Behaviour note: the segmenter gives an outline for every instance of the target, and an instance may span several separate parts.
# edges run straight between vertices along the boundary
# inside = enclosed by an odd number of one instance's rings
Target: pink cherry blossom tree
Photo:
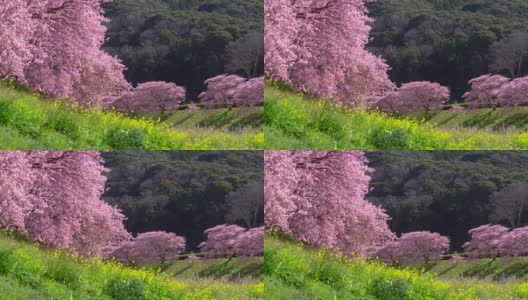
[[[234,245],[236,257],[240,257],[261,256],[264,254],[264,226],[251,229],[238,235],[237,239]]]
[[[9,1],[3,0],[0,4],[0,67],[0,76],[13,77],[37,90],[50,95],[66,98],[75,98],[83,104],[94,102],[105,96],[120,94],[130,86],[123,77],[124,66],[115,58],[100,50],[105,38],[106,27],[101,23],[109,21],[103,17],[102,3],[109,0],[44,0],[40,1],[22,0]]]
[[[186,92],[185,88],[172,83],[157,81],[159,82],[148,82],[139,84],[137,87],[125,93],[110,103],[106,104],[106,106],[114,107],[117,110],[125,113],[138,112],[136,113],[153,112],[159,112],[164,113],[168,110],[174,110],[178,108],[181,103],[185,98]]]
[[[363,152],[357,151],[265,151],[265,221],[267,226],[280,229],[301,241],[305,241],[317,247],[331,248],[344,254],[365,254],[394,236],[387,226],[388,217],[382,209],[364,200],[370,178],[366,173],[370,171]]]
[[[422,111],[426,113],[426,114],[431,111],[440,109],[445,102],[449,99],[449,89],[439,84],[425,81],[414,82],[406,83],[396,90],[388,93],[382,97],[380,99],[375,105],[377,107],[382,111],[389,113],[400,112],[409,112]]]
[[[398,241],[400,256],[400,261],[404,263],[419,261],[423,261],[427,262],[431,260],[439,260],[445,252],[449,249],[449,240],[448,238],[437,233],[426,231],[418,231],[416,232],[411,232],[402,234]]]
[[[162,264],[169,260],[176,260],[184,250],[186,246],[186,242],[185,238],[172,233],[161,231],[154,231],[139,234],[136,238],[124,242],[112,251],[108,256],[124,263],[149,263],[156,262]]]
[[[36,175],[31,168],[28,156],[22,152],[14,151],[0,151],[0,225],[5,228],[10,228],[17,229],[21,231],[25,231],[26,218],[32,209],[35,200],[31,192],[31,186],[36,179]]]
[[[241,83],[236,90],[233,95],[234,100],[237,107],[241,107],[264,106],[264,77],[259,77],[257,78],[250,79],[245,82]]]
[[[498,225],[487,224],[471,229],[469,233],[472,239],[463,245],[464,250],[467,252],[470,258],[492,257],[492,258],[497,256],[499,252],[498,248],[499,242],[504,235],[510,230],[504,226]]]
[[[471,90],[463,95],[464,100],[467,102],[470,108],[494,108],[499,105],[499,101],[498,94],[502,87],[510,81],[510,79],[506,77],[500,75],[496,75],[486,74],[470,80],[469,83],[471,86]]]
[[[367,11],[363,0],[303,0],[297,1],[265,0],[265,70],[268,76],[280,79],[295,86],[299,90],[318,96],[337,98],[348,104],[356,104],[362,101],[365,97],[374,95],[380,96],[394,87],[387,75],[388,68],[382,59],[364,50],[370,29],[367,23],[373,21],[366,16]]]
[[[498,93],[498,101],[502,107],[517,106],[524,106],[528,105],[528,76],[525,77],[517,78],[503,85]]]
[[[124,217],[119,210],[107,204],[100,199],[105,187],[106,177],[101,174],[105,170],[101,156],[97,151],[19,151],[15,152],[0,152],[0,165],[2,165],[2,176],[6,180],[0,183],[0,188],[3,192],[0,196],[0,224],[4,227],[13,227],[26,234],[33,239],[54,247],[66,248],[82,254],[97,255],[129,238],[129,234],[123,226]],[[13,206],[13,199],[17,204]]]
[[[298,28],[297,20],[295,17],[294,7],[290,0],[264,0],[264,13],[265,29],[264,40],[265,50],[264,55],[265,67],[265,71],[268,75],[286,82],[290,82],[289,77],[289,68],[296,59],[296,45],[293,43],[297,36]]]
[[[232,107],[235,103],[234,96],[238,89],[240,85],[247,81],[246,79],[237,75],[222,74],[206,80],[205,83],[207,87],[206,91],[201,93],[198,97],[203,102],[210,108],[219,107]]]
[[[203,242],[198,246],[201,251],[205,253],[205,258],[226,257],[231,257],[236,254],[236,250],[235,246],[238,241],[239,236],[247,230],[237,225],[231,225],[223,224],[207,229],[205,232],[207,239],[205,242]]]
[[[244,78],[237,75],[222,74],[204,81],[207,87],[207,90],[199,95],[200,100],[206,104],[206,106],[210,108],[221,107],[261,106],[264,102],[264,77],[260,77],[247,80]]]
[[[399,250],[401,249],[397,240],[392,240],[394,241],[389,241],[387,242],[381,247],[374,252],[371,256],[372,258],[381,260],[382,261],[389,264],[397,263],[401,257],[402,255],[401,251]]]
[[[498,245],[498,251],[501,256],[509,257],[514,256],[528,256],[528,247],[525,245],[528,245],[528,226],[517,228],[509,232],[504,234],[500,239]]]
[[[25,83],[25,78],[24,69],[31,59],[32,48],[29,42],[33,29],[33,21],[30,12],[30,7],[27,0],[0,0],[0,28],[3,28],[0,32],[0,76],[11,77],[19,80]]]
[[[185,250],[186,242],[185,238],[172,233],[161,231],[156,231],[152,232],[140,233],[133,241],[132,255],[137,262],[158,262],[162,264],[169,260],[177,259],[184,250]]]
[[[370,257],[377,258],[388,263],[409,263],[421,261],[427,261],[440,259],[443,253],[445,253],[449,248],[449,239],[437,233],[426,231],[418,231],[402,234],[400,238],[388,242],[374,252]]]

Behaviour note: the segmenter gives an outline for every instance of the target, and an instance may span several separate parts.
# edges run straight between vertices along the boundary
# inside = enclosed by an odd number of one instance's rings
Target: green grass
[[[143,118],[128,118],[118,113],[79,109],[65,104],[57,100],[44,99],[20,87],[16,87],[6,81],[0,81],[0,149],[6,150],[23,149],[97,149],[101,150],[122,149],[161,150],[198,150],[221,149],[231,150],[240,149],[262,149],[264,145],[264,134],[257,128],[250,128],[233,130],[208,128],[195,128],[175,129],[170,126],[157,121]]]
[[[248,258],[210,259],[200,260],[191,264],[183,260],[173,261],[165,265],[162,272],[176,279],[190,279],[203,278],[233,282],[243,281],[246,282],[249,280],[254,281],[261,281],[263,278],[264,268],[263,266],[264,262],[263,257],[246,257]]]
[[[151,269],[139,268],[128,268],[114,262],[103,262],[99,260],[79,258],[59,251],[51,251],[6,235],[1,232],[0,237],[0,298],[7,300],[31,299],[35,300],[46,299],[121,299],[125,300],[146,299],[262,299],[264,292],[264,286],[262,282],[251,281],[245,282],[241,280],[236,283],[225,281],[190,278],[186,280],[175,280],[166,275]]]
[[[268,83],[265,88],[265,126],[266,148],[271,149],[361,149],[368,150],[372,149],[387,150],[395,149],[402,150],[467,150],[490,149],[496,150],[521,149],[528,149],[528,131],[514,128],[503,129],[499,131],[490,129],[472,128],[440,129],[427,122],[409,118],[394,118],[378,112],[368,112],[340,107],[328,101],[313,99],[308,100],[301,95],[285,88],[278,88]]]
[[[265,241],[265,299],[365,299],[396,300],[407,299],[411,300],[434,299],[450,300],[505,299],[528,299],[528,283],[509,282],[497,283],[484,280],[466,279],[461,279],[450,281],[439,280],[429,273],[407,268],[393,268],[379,262],[366,262],[359,259],[348,259],[335,256],[325,251],[310,249],[283,237],[278,237],[274,234],[267,233]]]
[[[237,131],[249,128],[253,130],[262,130],[264,120],[263,117],[264,112],[263,107],[252,107],[248,108],[238,108],[228,109],[224,108],[216,109],[207,109],[190,112],[180,110],[168,114],[167,119],[162,122],[172,128],[179,129],[210,128],[228,131]]]
[[[478,259],[467,259],[456,262],[452,262],[447,260],[435,261],[418,266],[429,272],[441,279],[450,280],[456,280],[460,278],[467,278],[482,279],[492,281],[514,280],[521,281],[528,281],[528,257],[512,257],[514,258]]]
[[[484,129],[490,131],[501,131],[508,128],[516,128],[522,130],[528,130],[528,107],[518,107],[516,108],[508,108],[463,110],[463,111],[455,113],[445,110],[434,111],[429,113],[425,118],[428,124],[429,123],[438,128],[451,130],[461,128],[473,128]],[[424,114],[416,114],[409,116],[419,119],[424,118]]]

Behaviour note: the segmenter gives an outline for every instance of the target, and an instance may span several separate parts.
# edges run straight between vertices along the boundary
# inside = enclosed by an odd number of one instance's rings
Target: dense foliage
[[[195,100],[198,94],[205,89],[203,83],[206,79],[225,73],[235,73],[245,77],[249,73],[252,78],[263,74],[262,35],[258,39],[258,34],[263,32],[263,0],[161,0],[149,1],[127,0],[115,0],[105,5],[105,15],[112,21],[108,24],[107,41],[104,46],[109,52],[118,55],[127,67],[126,78],[134,84],[150,81],[162,81],[173,82],[186,88],[190,99]]]
[[[498,73],[512,78],[528,74],[527,46],[528,40],[528,6],[524,0],[482,0],[478,1],[458,0],[378,0],[366,4],[370,11],[369,16],[375,19],[370,35],[372,39],[368,45],[369,49],[385,58],[391,67],[389,72],[391,80],[399,84],[417,80],[426,80],[436,82],[449,87],[452,92],[454,101],[460,101],[460,96],[469,89],[467,83],[471,78],[490,73]]]
[[[417,152],[399,151],[381,152],[367,152],[370,167],[374,169],[370,185],[372,189],[367,196],[369,200],[384,207],[391,218],[389,222],[391,229],[399,234],[419,230],[429,230],[450,237],[452,248],[459,251],[462,244],[471,239],[467,233],[470,229],[489,223],[498,223],[508,227],[517,226],[524,226],[528,224],[527,195],[527,180],[528,156],[526,152],[490,151],[439,151]]]
[[[127,218],[125,222],[126,228],[134,234],[150,231],[160,231],[174,232],[185,236],[187,243],[187,250],[195,250],[197,245],[206,239],[204,231],[217,225],[231,223],[246,227],[248,222],[253,226],[260,226],[263,221],[263,152],[251,151],[188,151],[142,152],[131,151],[127,152],[103,152],[107,167],[113,170],[108,173],[107,190],[103,196],[104,200],[122,209]],[[250,201],[253,205],[240,210],[236,203]],[[255,186],[247,191],[247,185]]]

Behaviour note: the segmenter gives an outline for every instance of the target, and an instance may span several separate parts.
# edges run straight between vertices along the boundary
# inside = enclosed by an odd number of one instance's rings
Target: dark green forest
[[[528,74],[528,1],[522,0],[378,0],[368,4],[371,17],[375,18],[369,46],[370,50],[384,57],[391,67],[390,76],[392,80],[399,84],[406,82],[426,80],[440,83],[451,88],[453,101],[461,101],[460,96],[468,89],[467,80],[488,73],[497,73],[510,77],[520,77]],[[521,56],[521,68],[513,68],[503,61],[496,59],[496,53],[503,55]]]
[[[245,228],[263,225],[263,151],[115,151],[103,153],[105,164],[111,171],[107,173],[107,190],[103,196],[104,200],[122,209],[127,219],[125,223],[127,229],[134,234],[142,232],[160,230],[174,232],[187,238],[187,245],[191,250],[204,240],[203,230],[224,223],[237,224]]]
[[[240,51],[248,51],[255,48],[263,48],[263,0],[115,0],[105,5],[105,15],[112,21],[108,24],[107,41],[104,46],[107,51],[121,58],[127,67],[126,78],[134,84],[142,82],[159,80],[173,82],[186,87],[188,92],[188,99],[194,100],[199,93],[204,90],[203,80],[224,73],[234,73],[246,77],[244,62],[237,60]],[[263,72],[263,54],[258,59],[256,67],[251,70],[250,77],[260,76]]]
[[[426,230],[437,232],[450,237],[452,248],[456,250],[469,238],[467,230],[488,223],[497,223],[512,227],[506,219],[496,215],[496,207],[491,200],[493,193],[501,209],[511,207],[514,214],[520,213],[519,227],[528,224],[528,205],[523,208],[523,204],[512,206],[513,200],[528,204],[528,153],[524,151],[375,151],[367,153],[369,164],[375,171],[371,175],[371,190],[366,198],[372,202],[383,206],[391,218],[389,222],[391,229],[399,234],[411,231]],[[516,183],[521,185],[514,197],[505,196],[503,192]]]

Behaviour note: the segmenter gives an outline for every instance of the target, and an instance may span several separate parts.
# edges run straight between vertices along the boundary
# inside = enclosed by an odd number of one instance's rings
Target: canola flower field
[[[55,99],[46,99],[19,86],[15,86],[13,82],[0,81],[0,148],[6,150],[51,149],[74,150],[90,149],[109,150],[233,150],[262,149],[264,145],[264,133],[253,129],[233,131],[198,128],[177,130],[156,120],[141,118],[130,118],[116,112],[104,112],[74,107],[62,101]]]
[[[77,257],[58,250],[52,251],[45,250],[41,246],[24,241],[12,234],[0,233],[0,282],[1,298],[6,300],[25,299],[147,299],[236,299],[242,300],[253,299],[262,299],[264,295],[264,284],[251,282],[234,283],[202,279],[181,281],[173,280],[158,270],[138,268],[128,268],[116,262],[104,262],[100,260]]]
[[[265,240],[265,275],[266,299],[366,299],[391,300],[398,299],[419,300],[424,299],[441,300],[528,299],[528,283],[508,282],[498,283],[484,280],[464,279],[459,278],[451,281],[443,281],[424,271],[410,268],[395,268],[379,262],[367,262],[361,259],[353,259],[345,258],[334,255],[328,251],[310,249],[278,233],[267,233]]]
[[[483,150],[491,149],[496,150],[511,150],[528,149],[528,131],[520,129],[511,128],[500,131],[474,128],[439,129],[426,122],[410,118],[395,118],[379,112],[368,112],[364,110],[347,108],[323,99],[309,99],[305,96],[292,90],[275,83],[267,82],[265,89],[265,131],[267,149],[323,149],[327,150],[342,149],[381,150]]]

